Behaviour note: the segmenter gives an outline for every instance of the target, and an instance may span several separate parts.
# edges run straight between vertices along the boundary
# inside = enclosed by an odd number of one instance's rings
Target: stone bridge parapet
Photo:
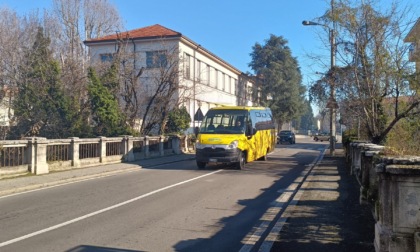
[[[371,204],[376,221],[375,228],[375,248],[376,252],[420,252],[420,156],[387,156],[383,155],[384,146],[376,145],[364,142],[352,142],[346,146],[346,157],[349,165],[350,173],[356,177],[360,185],[360,204]]]

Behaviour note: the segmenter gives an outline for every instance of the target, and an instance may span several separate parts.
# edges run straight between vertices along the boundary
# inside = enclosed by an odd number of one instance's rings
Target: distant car
[[[330,139],[330,134],[328,133],[319,133],[321,134],[315,135],[313,139],[316,141],[321,141],[321,142],[325,141],[329,141]],[[335,140],[336,142],[338,141],[336,140]]]
[[[295,134],[290,130],[283,130],[278,133],[277,141],[278,145],[279,143],[282,144],[288,142],[286,143],[294,144],[296,143],[295,136]]]

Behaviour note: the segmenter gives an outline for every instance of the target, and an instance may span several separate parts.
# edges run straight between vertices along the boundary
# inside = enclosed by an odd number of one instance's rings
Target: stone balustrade
[[[132,162],[142,159],[182,153],[191,149],[191,143],[186,136],[182,139],[177,136],[148,136],[144,137],[123,136],[119,137],[112,137],[82,138],[74,137],[66,139],[48,139],[40,137],[33,137],[22,140],[8,140],[0,141],[0,175],[10,175],[29,172],[35,174],[44,174],[53,171],[71,169],[92,166],[102,164],[108,164],[122,162]]]
[[[350,166],[350,173],[357,177],[360,185],[360,204],[371,204],[374,211],[376,221],[375,228],[375,246],[376,252],[420,252],[420,156],[385,156],[380,153],[385,147],[364,142],[351,142],[346,148],[346,156]]]

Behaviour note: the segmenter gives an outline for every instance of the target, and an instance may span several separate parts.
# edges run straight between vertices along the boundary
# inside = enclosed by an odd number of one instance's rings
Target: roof
[[[258,106],[235,106],[227,105],[229,106],[225,106],[213,107],[208,110],[249,110],[264,110],[269,109],[269,108]]]
[[[412,28],[407,35],[404,40],[404,42],[410,42],[412,43],[418,41],[420,38],[420,19],[419,17],[415,23]]]
[[[114,41],[118,39],[144,39],[159,38],[178,37],[182,37],[182,34],[157,24],[154,25],[119,33],[117,31],[115,34],[109,35],[103,37],[92,39],[85,41],[85,43],[100,42],[110,41]]]
[[[198,51],[216,59],[230,69],[239,74],[242,72],[236,68],[214,54],[203,47],[182,34],[182,33],[172,30],[158,24],[153,25],[128,31],[113,34],[97,38],[91,39],[84,41],[87,46],[105,42],[114,42],[120,39],[127,40],[139,40],[148,39],[171,38],[178,38],[190,46],[194,48]]]

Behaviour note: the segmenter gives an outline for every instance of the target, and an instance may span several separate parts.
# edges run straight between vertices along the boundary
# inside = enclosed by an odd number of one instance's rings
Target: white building
[[[6,136],[10,126],[12,126],[11,123],[11,119],[14,113],[14,112],[11,106],[13,99],[13,93],[17,91],[6,86],[2,86],[4,87],[0,90],[0,138],[1,140],[5,139]]]
[[[169,52],[175,52],[178,60],[179,76],[179,81],[183,86],[188,87],[188,92],[180,92],[176,95],[185,97],[183,103],[193,119],[199,109],[205,114],[210,107],[229,105],[239,105],[254,106],[258,105],[259,95],[256,78],[248,76],[225,61],[190,39],[180,33],[157,24],[146,27],[85,41],[85,45],[89,46],[89,55],[93,64],[109,61],[120,48],[134,56],[134,69],[144,69],[144,73],[141,78],[147,78],[158,71],[155,69],[163,64],[167,64]],[[150,91],[152,83],[143,85],[142,95],[146,94]],[[191,125],[193,127],[198,126],[199,122],[194,120]],[[142,83],[148,83],[144,79]]]
[[[411,44],[409,52],[409,61],[417,63],[416,64],[416,73],[420,72],[420,18],[418,18],[416,22],[411,29],[407,35],[404,40],[404,42],[408,43],[412,43]]]

